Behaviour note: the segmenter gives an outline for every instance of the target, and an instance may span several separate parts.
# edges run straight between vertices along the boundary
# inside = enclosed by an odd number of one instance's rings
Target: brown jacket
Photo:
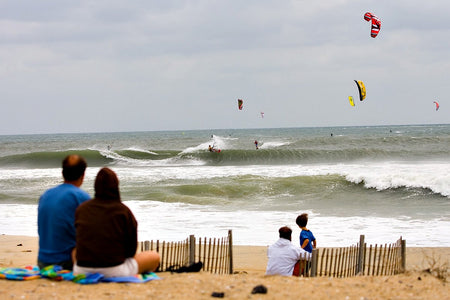
[[[134,257],[137,247],[137,221],[129,208],[121,202],[118,187],[118,180],[114,172],[109,169],[104,168],[98,173],[95,184],[95,198],[85,202],[77,208],[75,216],[76,238],[76,254],[77,264],[82,267],[92,267],[96,268],[116,266],[123,263],[127,257]],[[102,174],[102,170],[106,170]]]

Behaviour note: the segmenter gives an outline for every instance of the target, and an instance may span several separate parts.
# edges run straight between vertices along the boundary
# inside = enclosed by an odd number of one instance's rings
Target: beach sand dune
[[[430,267],[430,260],[441,266],[448,265],[450,254],[449,248],[407,248],[407,273],[393,276],[362,276],[342,279],[320,277],[316,278],[265,276],[264,272],[266,261],[266,247],[242,246],[234,246],[234,267],[237,273],[233,275],[217,275],[204,272],[194,273],[173,274],[166,272],[158,273],[161,279],[142,284],[128,283],[103,283],[91,285],[83,285],[70,282],[57,282],[46,279],[23,281],[0,280],[0,299],[215,299],[211,296],[213,292],[224,293],[224,299],[358,299],[450,299],[449,284],[422,270]],[[37,237],[10,236],[2,235],[0,239],[0,267],[20,267],[36,263],[37,249]],[[252,294],[252,289],[258,285],[264,285],[267,289],[267,294]]]

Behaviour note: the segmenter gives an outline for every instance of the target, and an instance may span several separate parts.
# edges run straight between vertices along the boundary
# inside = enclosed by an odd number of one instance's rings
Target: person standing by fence
[[[300,243],[300,247],[306,251],[312,254],[312,250],[316,248],[316,239],[311,231],[308,229],[306,227],[308,220],[308,214],[304,213],[303,213],[296,218],[296,223],[299,227],[301,229],[300,238],[299,236]]]
[[[312,250],[316,248],[316,240],[313,234],[310,230],[306,228],[306,226],[308,222],[308,214],[304,213],[303,213],[296,218],[296,224],[300,227],[301,231],[299,238],[300,243],[300,247],[309,253],[312,253]],[[301,273],[308,274],[309,272],[310,267],[310,263],[306,263],[306,265],[303,261],[299,267]]]

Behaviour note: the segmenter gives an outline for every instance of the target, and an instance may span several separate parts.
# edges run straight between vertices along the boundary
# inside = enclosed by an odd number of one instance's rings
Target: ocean
[[[23,135],[0,136],[0,234],[37,236],[37,205],[39,197],[45,190],[62,182],[61,161],[67,154],[78,153],[87,159],[88,167],[82,188],[90,194],[94,194],[93,183],[99,168],[106,166],[114,170],[119,177],[122,201],[132,210],[138,222],[139,240],[181,241],[192,234],[198,237],[225,237],[230,228],[233,232],[233,242],[237,245],[269,245],[278,239],[278,228],[287,225],[293,229],[293,242],[297,244],[300,231],[295,222],[297,215],[304,212],[309,214],[308,228],[314,233],[319,247],[343,247],[356,244],[362,234],[368,244],[382,244],[394,242],[401,236],[409,246],[450,247],[450,125],[401,126],[239,129],[142,132],[68,134]],[[221,150],[221,153],[208,152],[209,145]],[[259,141],[259,149],[255,148],[254,140]]]

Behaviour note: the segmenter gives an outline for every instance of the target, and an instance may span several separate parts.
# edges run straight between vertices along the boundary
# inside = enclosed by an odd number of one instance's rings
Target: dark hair
[[[62,165],[63,170],[62,171],[63,176],[66,181],[73,181],[78,179],[82,177],[84,174],[87,167],[87,163],[85,159],[79,155],[73,154],[69,155],[63,160]]]
[[[115,172],[108,168],[104,167],[98,173],[96,177],[94,185],[95,191],[95,197],[100,199],[111,200],[120,200],[119,181],[117,176]]]
[[[282,238],[286,239],[291,240],[292,231],[288,226],[284,226],[279,229],[279,237]]]
[[[308,220],[308,214],[304,213],[300,215],[299,215],[296,220],[296,224],[300,227],[306,227]]]

